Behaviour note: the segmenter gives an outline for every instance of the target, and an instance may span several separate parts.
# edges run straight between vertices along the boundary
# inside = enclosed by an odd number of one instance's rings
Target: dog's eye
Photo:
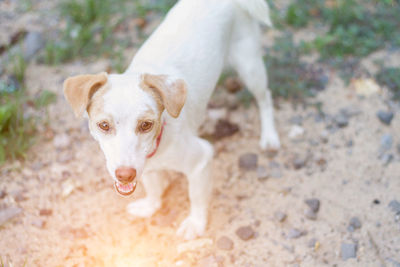
[[[108,132],[110,130],[110,126],[108,122],[107,121],[103,121],[97,124],[100,129],[106,132]]]
[[[153,126],[153,122],[151,121],[145,121],[141,122],[141,123],[139,127],[140,131],[144,133],[149,131],[151,130]]]

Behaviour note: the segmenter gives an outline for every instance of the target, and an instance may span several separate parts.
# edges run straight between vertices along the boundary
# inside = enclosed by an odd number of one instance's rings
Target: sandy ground
[[[237,109],[231,109],[219,99],[233,99],[220,87],[211,101],[217,106],[210,114],[222,114],[222,118],[238,124],[241,130],[232,136],[213,142],[216,152],[213,164],[215,186],[210,209],[210,221],[204,237],[188,242],[176,237],[175,231],[188,212],[187,182],[179,174],[165,173],[175,178],[165,195],[162,209],[149,219],[133,220],[125,211],[126,204],[145,195],[141,184],[132,198],[122,198],[116,194],[105,167],[105,160],[97,144],[90,136],[85,121],[75,119],[61,92],[63,80],[68,76],[80,73],[95,73],[107,69],[109,61],[102,59],[87,63],[77,62],[55,67],[32,64],[28,68],[26,81],[31,93],[46,89],[57,93],[57,102],[49,107],[50,123],[48,128],[43,127],[37,144],[32,148],[26,161],[9,163],[0,168],[0,190],[5,193],[0,199],[0,211],[12,207],[21,207],[21,213],[0,226],[0,255],[3,261],[19,266],[73,266],[323,266],[400,266],[400,216],[388,204],[400,198],[400,112],[399,104],[393,103],[384,89],[367,97],[358,96],[351,86],[345,86],[334,71],[329,73],[329,85],[310,102],[321,102],[326,118],[322,119],[312,105],[299,106],[283,101],[277,102],[276,121],[283,148],[274,156],[258,149],[259,127],[257,109],[254,103],[247,110],[240,102]],[[258,171],[239,168],[239,157],[249,153],[257,155]],[[394,157],[388,164],[380,157],[381,139],[386,134],[391,136],[393,141],[385,153]],[[377,110],[392,110],[395,114],[390,126],[382,124],[376,116]],[[347,126],[340,128],[331,120],[343,109],[349,114]],[[311,214],[305,199],[319,199],[319,210]],[[287,137],[295,124],[306,131],[295,138]],[[347,245],[356,247],[355,258],[344,259]],[[370,60],[388,57],[387,53],[379,52],[364,61],[365,66],[371,65]],[[356,216],[361,223],[361,228],[349,229],[350,219]],[[204,124],[213,124],[216,117],[210,115]],[[259,174],[264,167],[266,174]],[[127,52],[129,58],[134,52]]]

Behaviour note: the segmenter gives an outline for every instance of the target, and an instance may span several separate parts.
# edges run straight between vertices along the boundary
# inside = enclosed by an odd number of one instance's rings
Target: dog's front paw
[[[177,231],[177,234],[187,240],[190,240],[203,235],[205,231],[206,225],[206,220],[204,219],[195,218],[194,216],[188,216],[181,224]]]
[[[130,203],[127,207],[127,212],[132,215],[136,217],[150,217],[160,208],[161,204],[161,202],[148,199],[149,198],[143,198]]]
[[[265,135],[262,136],[259,144],[261,149],[264,150],[279,150],[280,146],[280,142],[278,134],[277,135],[276,131],[271,131]]]

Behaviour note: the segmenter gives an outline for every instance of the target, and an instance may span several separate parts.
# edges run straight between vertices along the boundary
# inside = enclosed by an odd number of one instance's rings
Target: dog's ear
[[[184,80],[180,79],[173,79],[165,75],[142,74],[142,84],[143,89],[149,89],[156,93],[161,99],[161,104],[167,111],[172,117],[177,118],[179,115],[184,105],[186,100],[187,90],[187,86]]]
[[[107,83],[107,73],[103,72],[98,74],[88,75],[80,75],[68,78],[64,82],[63,89],[65,97],[69,103],[77,117],[81,117],[88,105],[91,98],[96,91],[102,86]]]

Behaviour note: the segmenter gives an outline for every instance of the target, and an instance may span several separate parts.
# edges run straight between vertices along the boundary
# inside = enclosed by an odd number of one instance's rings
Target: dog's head
[[[124,195],[130,195],[136,188],[136,179],[140,177],[143,172],[147,156],[156,148],[157,139],[162,129],[163,123],[161,116],[165,109],[172,118],[178,117],[185,102],[186,96],[186,83],[180,79],[176,79],[163,75],[139,74],[122,74],[124,75],[100,73],[93,75],[81,75],[69,78],[64,83],[64,94],[76,116],[80,117],[86,113],[89,119],[89,128],[94,139],[98,141],[106,159],[108,171],[113,178],[118,192]]]

